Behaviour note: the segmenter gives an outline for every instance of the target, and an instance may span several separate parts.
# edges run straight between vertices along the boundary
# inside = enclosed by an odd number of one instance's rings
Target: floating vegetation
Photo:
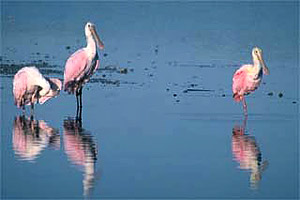
[[[127,74],[128,72],[129,71],[133,72],[134,71],[130,69],[130,70],[127,69],[129,68],[122,68],[115,65],[106,65],[108,66],[101,67],[98,69],[97,70],[97,71],[101,71],[99,72],[104,71],[110,73],[114,73],[114,72],[122,74]]]
[[[191,88],[184,90],[183,93],[194,92],[214,92],[214,90],[206,89],[189,89]]]
[[[191,67],[206,68],[214,68],[215,66],[216,65],[202,64],[179,64],[180,67]]]
[[[120,84],[120,80],[114,80],[99,78],[91,78],[89,82],[92,83],[100,83],[106,85],[114,85],[119,86]]]
[[[128,69],[126,68],[120,68],[119,71],[119,73],[123,74],[127,74],[128,73]]]
[[[42,60],[37,60],[39,61],[33,61],[30,63],[12,64],[5,63],[7,64],[5,64],[1,63],[0,68],[0,74],[3,75],[8,76],[12,76],[18,72],[21,68],[28,66],[34,66],[38,68],[41,72],[42,73],[47,75],[52,74],[63,74],[63,72],[58,65],[51,65],[48,63]],[[56,68],[58,69],[55,69]]]

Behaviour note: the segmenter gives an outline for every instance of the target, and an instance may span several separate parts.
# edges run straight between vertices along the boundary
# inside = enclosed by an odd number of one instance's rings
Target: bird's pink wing
[[[86,65],[87,67],[88,58],[86,53],[84,49],[81,49],[77,51],[67,60],[65,67],[64,78],[64,88],[69,81],[73,81],[79,79],[84,73]]]
[[[232,90],[234,94],[236,93],[243,92],[242,90],[246,89],[246,85],[244,84],[246,84],[247,70],[246,72],[247,65],[245,65],[243,66],[235,72],[235,73],[233,77],[233,79]]]
[[[19,107],[23,106],[22,105],[22,100],[27,89],[27,77],[25,73],[26,72],[20,72],[22,73],[18,73],[14,76],[13,85],[13,91],[15,102],[15,104]]]

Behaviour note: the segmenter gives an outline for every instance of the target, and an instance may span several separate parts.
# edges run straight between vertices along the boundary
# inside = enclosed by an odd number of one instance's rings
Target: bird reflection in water
[[[268,164],[267,160],[262,161],[262,154],[259,147],[257,142],[254,136],[245,133],[247,119],[246,115],[242,125],[235,125],[232,131],[232,152],[235,162],[236,160],[239,164],[239,168],[243,170],[247,170],[251,172],[250,179],[250,185],[252,189],[257,189],[258,187],[258,183],[259,183],[261,179],[262,173],[266,168]]]
[[[60,147],[60,136],[58,130],[51,127],[45,122],[42,120],[34,120],[31,118],[22,115],[20,116],[16,116],[14,121],[13,138],[13,149],[20,160],[34,161],[41,153],[48,146],[58,150]]]
[[[65,151],[71,163],[77,166],[81,167],[84,173],[83,184],[83,188],[84,196],[89,196],[94,184],[95,180],[95,168],[97,157],[97,146],[94,141],[92,136],[89,132],[82,128],[82,122],[75,119],[70,118],[65,120],[63,125],[64,129],[64,145]]]

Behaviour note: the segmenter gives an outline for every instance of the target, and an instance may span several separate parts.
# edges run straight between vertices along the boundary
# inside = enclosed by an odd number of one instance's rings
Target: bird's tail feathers
[[[233,97],[236,102],[240,102],[242,98],[241,99],[242,96],[237,93],[235,93],[234,92]]]
[[[77,89],[79,86],[77,81],[70,81],[64,84],[64,91],[68,92],[70,94],[74,94]]]

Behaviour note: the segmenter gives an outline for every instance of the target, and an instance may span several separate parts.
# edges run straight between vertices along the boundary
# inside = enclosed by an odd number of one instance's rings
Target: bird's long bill
[[[104,49],[104,45],[102,41],[100,39],[97,33],[95,28],[93,27],[90,29],[93,36],[95,40],[97,45],[100,49]]]
[[[259,55],[258,58],[263,68],[263,72],[265,75],[269,75],[270,74],[269,70],[264,61],[261,55]]]

